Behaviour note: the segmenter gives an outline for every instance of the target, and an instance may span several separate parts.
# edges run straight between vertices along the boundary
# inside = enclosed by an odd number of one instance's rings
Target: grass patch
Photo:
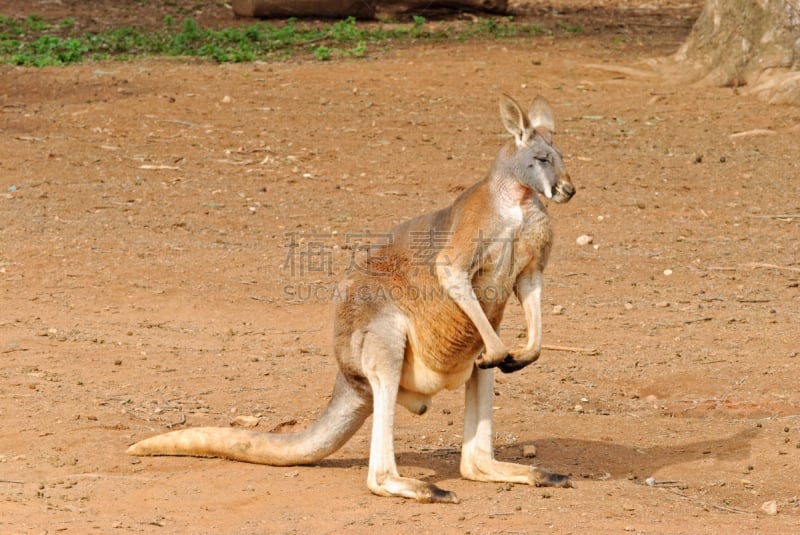
[[[470,22],[430,23],[423,17],[415,17],[409,24],[361,24],[351,18],[324,25],[301,24],[293,18],[279,24],[257,23],[247,26],[218,29],[202,28],[194,19],[188,18],[177,24],[172,17],[165,17],[163,30],[146,31],[130,27],[109,30],[94,34],[75,34],[76,22],[71,17],[50,25],[37,15],[30,15],[23,20],[0,16],[0,63],[38,67],[62,65],[89,60],[151,56],[196,57],[221,62],[244,62],[256,60],[276,60],[304,54],[322,61],[366,56],[371,46],[382,48],[395,44],[419,41],[462,41],[480,39],[502,39],[549,34],[541,26],[515,22],[512,17],[480,19]]]

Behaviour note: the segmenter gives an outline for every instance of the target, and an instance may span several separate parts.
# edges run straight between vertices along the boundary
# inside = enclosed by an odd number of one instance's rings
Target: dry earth
[[[614,5],[555,4],[543,24],[581,21],[586,32],[525,40],[411,45],[382,52],[367,60],[223,65],[172,60],[95,63],[41,70],[0,66],[0,533],[632,533],[655,534],[740,533],[786,534],[799,532],[800,393],[798,387],[800,296],[800,196],[798,154],[800,108],[764,105],[729,88],[689,88],[652,75],[645,60],[670,54],[684,38],[699,6],[665,2],[639,8],[625,1]],[[460,505],[429,505],[372,496],[365,486],[368,428],[319,466],[280,468],[196,458],[131,458],[124,453],[128,444],[171,427],[229,423],[239,415],[259,418],[258,429],[297,429],[311,422],[327,398],[336,370],[330,350],[332,304],[325,293],[351,262],[348,243],[449,202],[460,190],[481,178],[503,140],[495,100],[502,91],[526,100],[541,92],[553,102],[560,125],[557,139],[579,192],[570,204],[550,207],[558,238],[546,276],[544,329],[547,349],[537,365],[498,379],[495,408],[497,455],[573,474],[578,489],[556,490],[462,481],[458,473],[462,391],[442,394],[426,417],[399,413],[397,447],[400,470],[458,492]],[[56,19],[68,13],[109,26],[147,19],[147,1],[88,14],[66,2],[0,3],[0,13],[39,12]],[[503,327],[510,346],[521,336],[524,321],[514,301]],[[230,13],[210,4],[199,15],[225,23]],[[575,244],[586,233],[593,244]]]

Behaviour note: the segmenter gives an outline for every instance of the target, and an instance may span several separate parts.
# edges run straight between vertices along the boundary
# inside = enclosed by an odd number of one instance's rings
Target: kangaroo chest
[[[479,231],[475,237],[475,255],[473,285],[476,289],[488,289],[499,284],[510,289],[521,272],[533,262],[537,262],[542,269],[546,261],[552,239],[552,231],[549,218],[543,211],[520,210],[519,216],[514,219],[513,223],[493,230],[485,229]]]

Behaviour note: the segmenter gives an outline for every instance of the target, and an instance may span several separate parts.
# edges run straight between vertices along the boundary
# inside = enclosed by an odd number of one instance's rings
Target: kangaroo
[[[553,113],[544,97],[535,98],[527,115],[510,96],[500,96],[500,117],[513,138],[500,150],[486,178],[461,193],[449,207],[417,217],[391,230],[389,243],[369,251],[368,258],[345,275],[338,287],[334,327],[334,346],[339,368],[331,399],[317,420],[308,429],[290,434],[262,433],[236,428],[206,427],[185,429],[151,437],[129,447],[128,454],[211,456],[275,466],[314,464],[342,447],[373,414],[367,486],[375,495],[407,497],[422,502],[459,503],[457,495],[426,482],[398,475],[394,452],[394,421],[396,404],[420,415],[426,412],[435,393],[466,384],[463,442],[459,473],[468,480],[520,483],[538,486],[575,487],[569,477],[532,466],[496,461],[493,452],[492,414],[494,367],[506,373],[519,370],[539,359],[542,339],[541,312],[542,275],[550,252],[553,236],[550,220],[539,194],[560,204],[568,201],[576,192],[552,139],[555,128]],[[511,293],[516,294],[524,310],[527,326],[527,344],[511,353],[497,333]]]

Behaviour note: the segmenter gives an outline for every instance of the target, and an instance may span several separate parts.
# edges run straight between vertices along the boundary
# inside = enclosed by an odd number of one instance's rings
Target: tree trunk
[[[233,12],[240,16],[251,16],[268,18],[287,17],[318,17],[341,18],[352,16],[357,18],[368,19],[384,16],[393,16],[438,10],[456,10],[481,11],[499,14],[504,14],[507,10],[507,0],[233,0],[232,4]]]
[[[726,86],[747,86],[746,91],[753,93],[771,102],[789,102],[800,103],[800,0],[706,0],[704,8],[687,40],[675,56],[677,60],[692,68],[694,79],[708,84]]]

